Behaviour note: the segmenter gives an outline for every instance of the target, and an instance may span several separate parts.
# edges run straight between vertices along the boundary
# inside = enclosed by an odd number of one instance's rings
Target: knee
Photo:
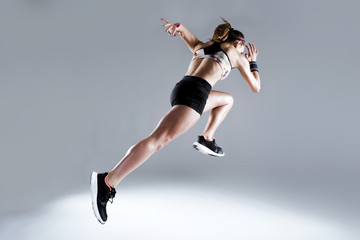
[[[227,105],[231,108],[232,107],[234,103],[234,99],[232,95],[228,94],[227,94],[225,99],[226,103],[226,105]]]
[[[157,147],[157,150],[159,150],[168,145],[173,139],[171,136],[167,136],[165,137],[159,141],[156,147]]]
[[[173,139],[173,137],[169,135],[164,135],[166,136],[156,137],[150,137],[151,142],[151,146],[155,152],[163,148],[169,144]]]

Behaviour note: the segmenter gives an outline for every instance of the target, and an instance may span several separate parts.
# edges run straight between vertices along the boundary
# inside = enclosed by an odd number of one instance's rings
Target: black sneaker
[[[101,224],[105,224],[107,220],[107,215],[106,208],[107,202],[111,199],[111,203],[116,194],[116,190],[112,187],[108,187],[106,183],[105,182],[105,178],[108,174],[107,172],[100,174],[101,173],[92,172],[91,177],[91,184],[92,204],[93,210],[96,217]]]
[[[212,140],[214,141],[207,141],[203,136],[199,136],[197,142],[194,142],[193,147],[197,150],[198,150],[202,153],[213,156],[220,157],[224,156],[225,154],[221,148],[215,143],[215,139]]]

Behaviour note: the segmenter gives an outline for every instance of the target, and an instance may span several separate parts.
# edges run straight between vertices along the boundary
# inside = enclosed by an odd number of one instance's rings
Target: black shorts
[[[201,115],[203,111],[212,87],[207,81],[199,77],[191,76],[185,76],[182,80],[176,84],[171,94],[170,98],[171,106],[180,105],[185,105],[193,109]]]

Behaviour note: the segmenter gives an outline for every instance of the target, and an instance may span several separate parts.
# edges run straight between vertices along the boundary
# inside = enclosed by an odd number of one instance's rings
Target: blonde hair
[[[231,41],[231,42],[237,40],[238,37],[245,39],[243,34],[239,31],[233,29],[231,23],[222,17],[221,18],[224,23],[217,26],[214,32],[212,39],[209,39],[212,41],[222,43],[220,42]],[[243,44],[245,44],[245,41],[243,41]]]

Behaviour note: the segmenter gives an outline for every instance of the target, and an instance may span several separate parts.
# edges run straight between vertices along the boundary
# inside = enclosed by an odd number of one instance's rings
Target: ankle
[[[211,135],[203,134],[199,135],[202,136],[206,139],[205,140],[209,141],[213,141],[214,139],[215,138]]]
[[[109,188],[111,191],[111,188],[115,188],[113,184],[112,185],[110,180],[109,182],[109,178],[110,172],[105,178],[105,183]]]

